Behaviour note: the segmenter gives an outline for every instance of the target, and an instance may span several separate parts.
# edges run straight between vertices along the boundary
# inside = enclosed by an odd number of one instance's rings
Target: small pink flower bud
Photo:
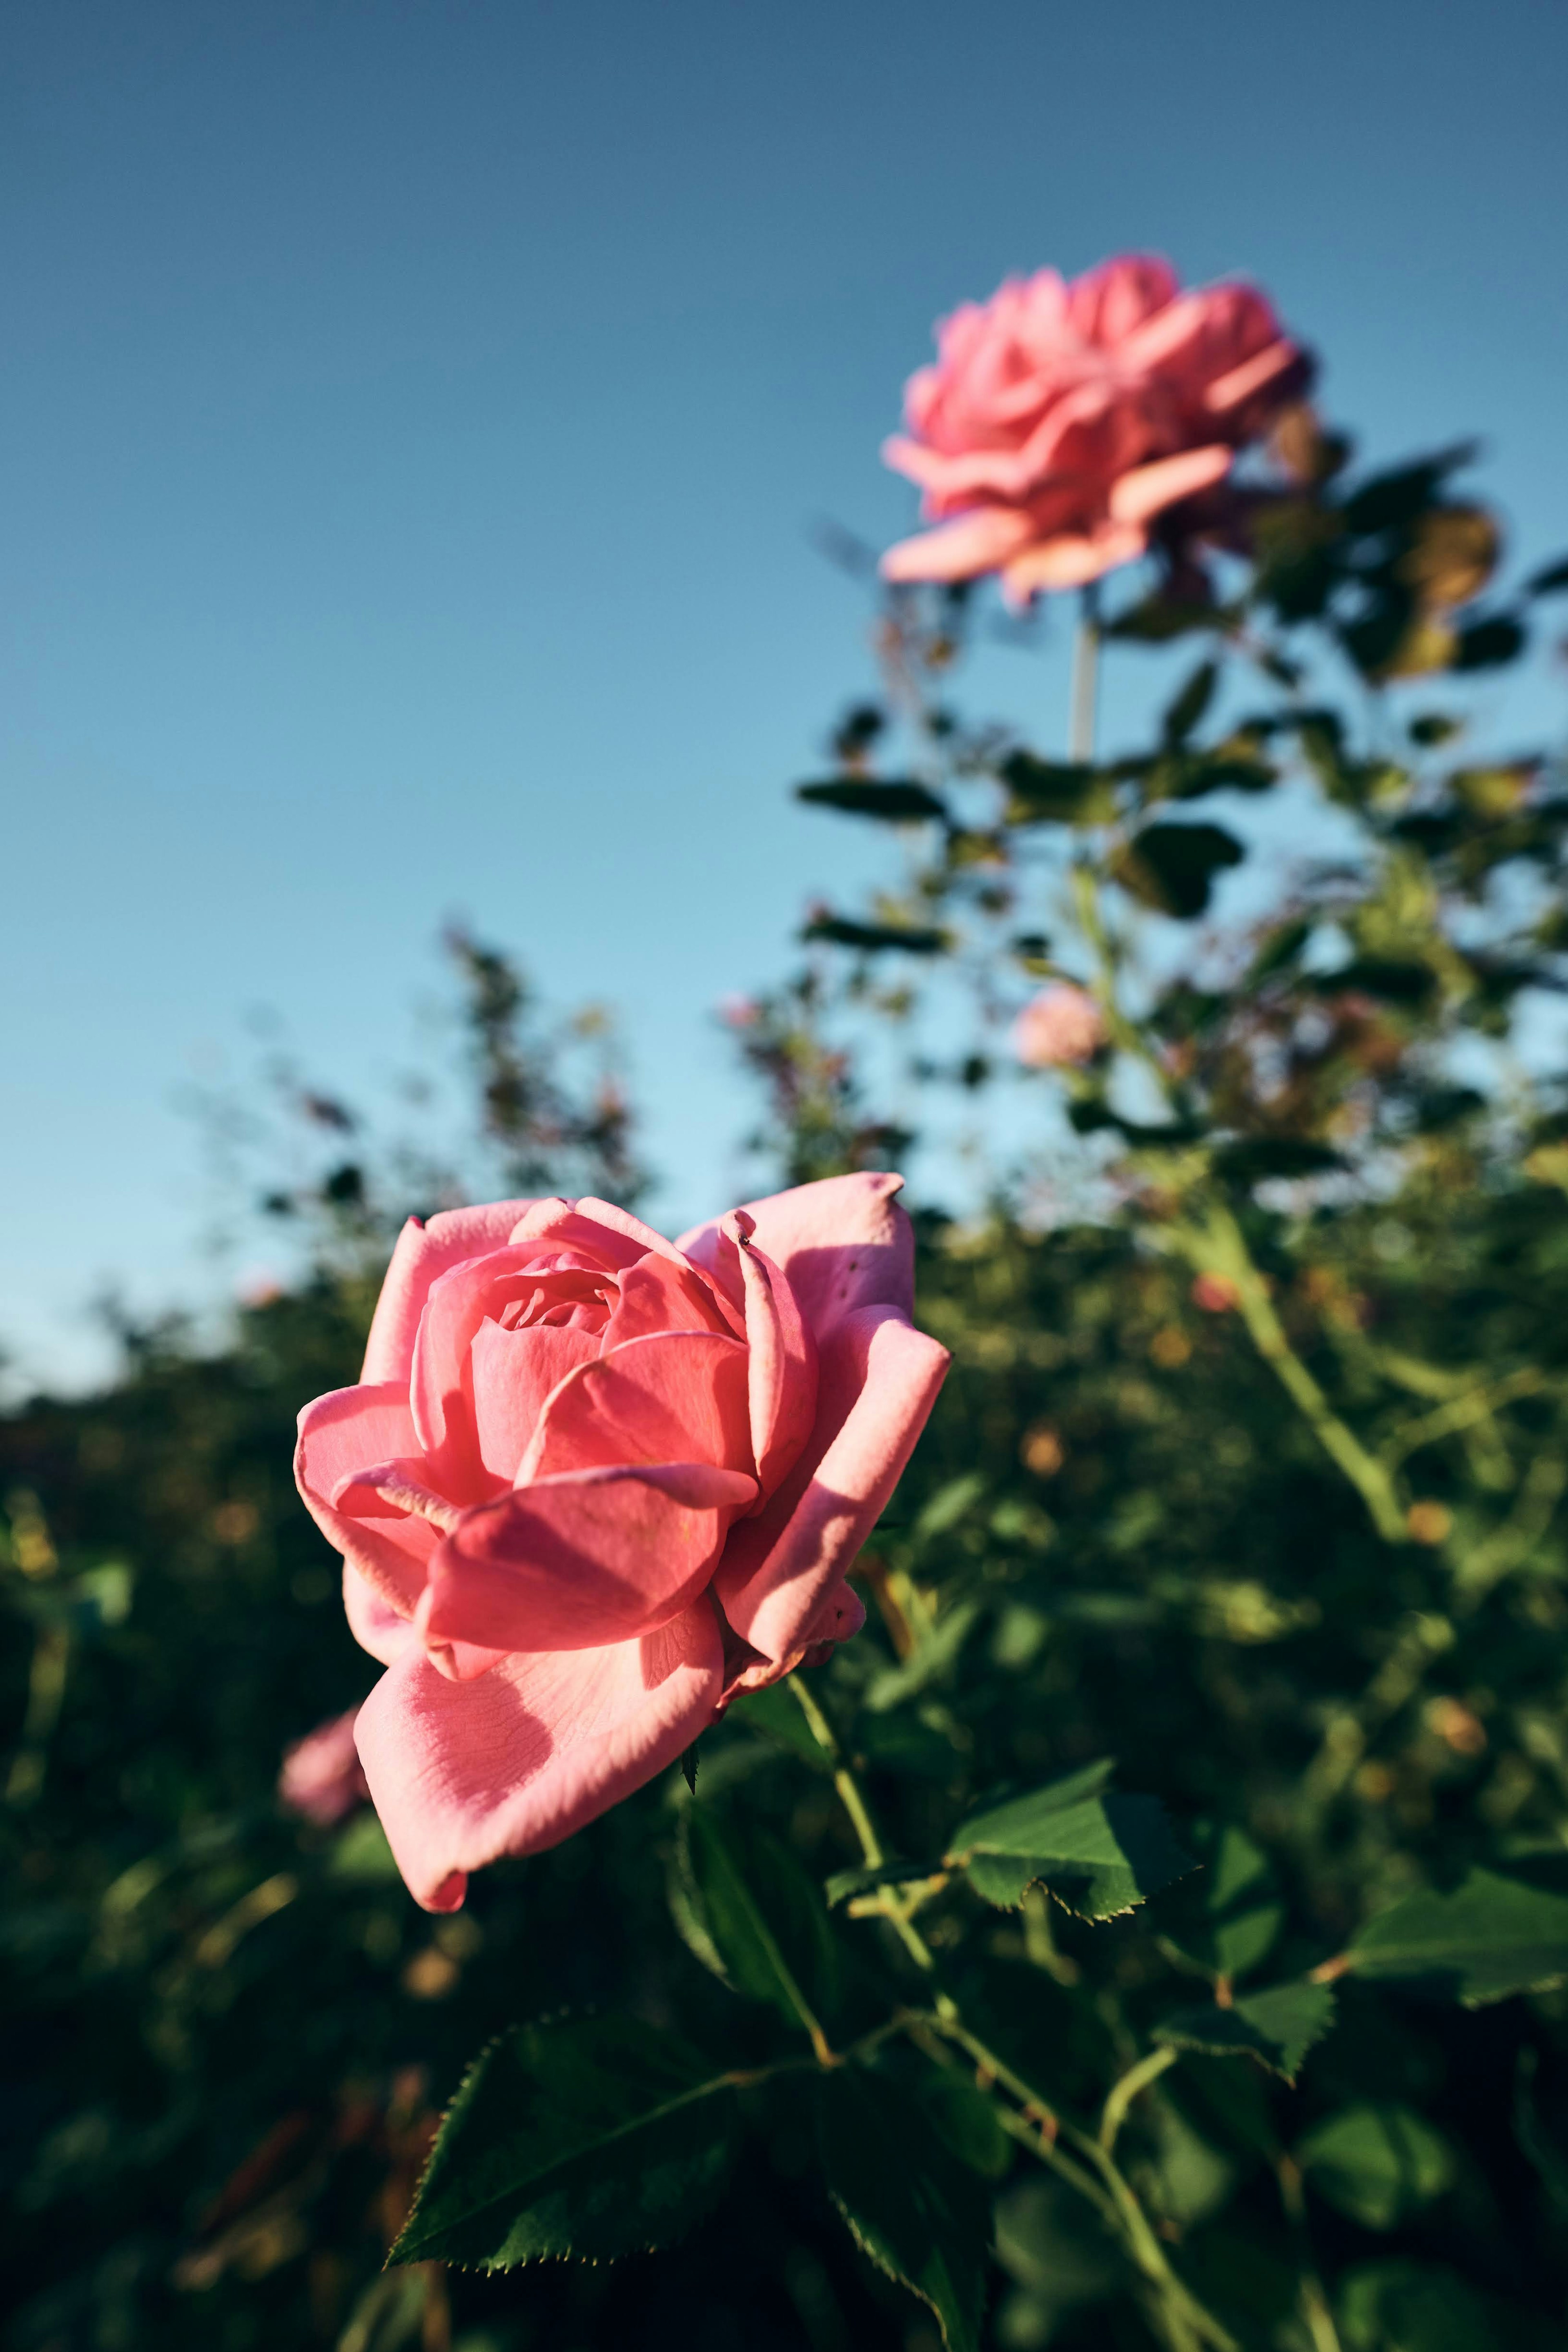
[[[1041,1068],[1086,1063],[1105,1040],[1104,1025],[1099,1007],[1086,991],[1066,982],[1042,989],[1019,1014],[1012,1031],[1013,1050],[1019,1061],[1030,1067]]]

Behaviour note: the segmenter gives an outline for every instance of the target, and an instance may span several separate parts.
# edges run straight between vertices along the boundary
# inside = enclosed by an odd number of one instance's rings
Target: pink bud
[[[358,1707],[327,1720],[285,1752],[278,1784],[279,1798],[286,1806],[321,1827],[332,1825],[367,1800],[369,1792],[355,1744],[354,1730]]]
[[[1011,1035],[1016,1059],[1029,1067],[1045,1068],[1087,1062],[1105,1040],[1104,1024],[1098,1005],[1083,989],[1063,982],[1042,989],[1019,1014]]]

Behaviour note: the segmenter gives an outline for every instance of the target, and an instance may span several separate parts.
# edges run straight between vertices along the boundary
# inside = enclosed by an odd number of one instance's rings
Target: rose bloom
[[[329,1719],[285,1751],[278,1784],[278,1797],[286,1806],[320,1826],[331,1826],[365,1800],[369,1792],[355,1743],[356,1708],[346,1713]]]
[[[1012,1043],[1016,1058],[1026,1066],[1041,1068],[1084,1063],[1099,1049],[1106,1035],[1100,1007],[1087,992],[1068,982],[1044,988],[1021,1010],[1013,1025]]]
[[[985,304],[966,303],[938,326],[938,361],[916,372],[905,390],[906,433],[883,446],[886,461],[922,487],[924,514],[940,527],[893,547],[881,567],[891,581],[958,581],[998,570],[1008,599],[1021,605],[1039,591],[1076,587],[1146,551],[1153,520],[1176,503],[1223,481],[1239,448],[1260,436],[1305,389],[1312,371],[1307,353],[1284,332],[1266,296],[1240,280],[1183,291],[1170,265],[1156,257],[1125,255],[1067,282],[1053,269],[1007,281]]]
[[[468,1873],[504,1853],[529,1853],[560,1841],[680,1757],[733,1694],[821,1660],[864,1619],[845,1576],[894,1487],[942,1384],[947,1352],[913,1327],[913,1236],[894,1175],[861,1173],[791,1189],[669,1242],[625,1212],[593,1199],[514,1201],[411,1221],[399,1238],[371,1327],[361,1384],[319,1398],[301,1413],[296,1475],[308,1510],[344,1559],[345,1608],[357,1639],[388,1668],[357,1717],[357,1748],[394,1855],[415,1897],[431,1911],[460,1906]]]

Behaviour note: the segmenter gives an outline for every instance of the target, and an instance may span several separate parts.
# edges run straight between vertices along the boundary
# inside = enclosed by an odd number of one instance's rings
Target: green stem
[[[1271,1369],[1328,1454],[1361,1496],[1379,1534],[1387,1543],[1403,1545],[1407,1539],[1406,1518],[1388,1471],[1368,1453],[1333,1410],[1322,1388],[1291,1346],[1238,1222],[1228,1205],[1217,1202],[1209,1208],[1206,1227],[1186,1229],[1187,1254],[1204,1270],[1217,1272],[1232,1281],[1241,1318],[1257,1350]]]
[[[1149,2053],[1113,2084],[1104,2103],[1099,2136],[1102,2146],[1108,2155],[1112,2152],[1122,2124],[1134,2099],[1176,2061],[1178,2052],[1167,2045]]]
[[[788,1678],[816,1741],[833,1765],[833,1783],[860,1842],[865,1864],[869,1869],[880,1868],[885,1858],[883,1847],[861,1790],[844,1758],[831,1726],[807,1685],[799,1669]],[[874,1899],[877,1910],[892,1925],[916,1966],[928,1974],[935,1971],[935,1958],[924,1938],[890,1890],[878,1889]]]
[[[1100,2174],[1104,2189],[1090,2200],[1117,2226],[1137,2267],[1159,2299],[1167,2336],[1173,2347],[1205,2345],[1213,2352],[1239,2352],[1234,2339],[1187,2290],[1173,2270],[1135,2196],[1105,2145],[1056,2113],[1048,2101],[954,2016],[934,2019],[936,2030],[961,2047],[1041,2124],[1037,2151],[1086,2196],[1091,2190],[1079,2168],[1056,2143],[1062,2138]],[[1147,2082],[1176,2055],[1161,2052],[1161,2066],[1151,2070],[1146,2059],[1116,2086],[1129,2101],[1144,2084],[1132,2081],[1142,2071]]]

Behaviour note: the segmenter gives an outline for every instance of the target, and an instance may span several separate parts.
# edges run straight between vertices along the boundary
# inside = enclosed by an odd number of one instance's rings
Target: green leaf
[[[1237,1823],[1199,1823],[1193,1828],[1193,1845],[1203,1872],[1192,1889],[1186,1925],[1169,1930],[1179,1948],[1212,1975],[1230,1979],[1241,1978],[1265,1958],[1277,1937],[1284,1914],[1274,1874],[1266,1855]]]
[[[1180,919],[1190,919],[1204,912],[1209,902],[1214,877],[1220,870],[1241,862],[1243,846],[1225,829],[1209,824],[1157,823],[1145,827],[1114,856],[1112,869],[1117,881],[1144,905]]]
[[[1432,504],[1447,475],[1474,462],[1479,446],[1470,442],[1453,446],[1432,456],[1374,476],[1346,499],[1342,511],[1347,527],[1357,535],[1372,535],[1412,522]]]
[[[1418,1006],[1431,997],[1439,985],[1432,966],[1421,961],[1363,956],[1329,972],[1312,974],[1312,985],[1322,995],[1335,995],[1349,992],[1373,996],[1389,1003]]]
[[[1236,1182],[1249,1185],[1268,1179],[1298,1178],[1344,1166],[1343,1155],[1328,1146],[1305,1138],[1282,1136],[1242,1139],[1220,1147],[1214,1155],[1215,1171]]]
[[[804,941],[821,941],[866,952],[894,949],[920,956],[942,953],[952,944],[947,931],[932,927],[863,922],[825,912],[815,916],[804,926],[800,936]]]
[[[1443,2193],[1452,2183],[1457,2167],[1450,2143],[1415,2110],[1397,2104],[1362,2103],[1346,2107],[1314,2126],[1296,2147],[1295,2158],[1319,2192],[1345,2215],[1372,2229],[1388,2230]]]
[[[958,2071],[932,2070],[926,2076],[922,2102],[940,2138],[959,2159],[984,2179],[997,2181],[1010,2169],[1013,2146],[1002,2126],[995,2100],[981,2090],[970,2077]]]
[[[946,803],[925,785],[910,778],[883,781],[855,777],[839,777],[798,786],[796,795],[801,802],[893,823],[908,823],[936,819],[946,820],[948,814]]]
[[[675,1863],[675,1918],[694,1953],[746,1998],[768,2002],[817,2041],[821,2037],[818,2013],[833,2008],[837,1991],[837,1947],[821,1897],[792,1852],[764,1830],[750,1825],[743,1832],[695,1801],[681,1811]]]
[[[1457,646],[1450,666],[1455,671],[1467,671],[1503,666],[1514,659],[1524,648],[1528,635],[1522,624],[1511,615],[1500,614],[1475,623],[1458,632]]]
[[[1343,2352],[1497,2352],[1500,2338],[1491,2315],[1466,2282],[1452,2271],[1404,2261],[1362,2265],[1346,2274],[1341,2284],[1336,2317]],[[1521,2330],[1512,2341],[1531,2341]]]
[[[1207,711],[1218,685],[1219,665],[1212,658],[1201,662],[1177,692],[1162,716],[1161,728],[1165,741],[1173,747],[1185,745]]]
[[[830,2193],[859,2245],[878,2266],[921,2298],[936,2316],[946,2352],[979,2352],[990,2228],[989,2199],[976,2173],[953,2154],[919,2105],[893,2079],[847,2065],[822,2074],[817,2083],[819,2149]]]
[[[1182,2011],[1163,2021],[1154,2031],[1157,2042],[1217,2056],[1246,2054],[1293,2084],[1308,2049],[1326,2033],[1333,2022],[1336,2003],[1331,1988],[1301,1979],[1238,1995],[1229,2008],[1212,2005]]]
[[[1345,1963],[1363,1977],[1416,1979],[1472,2008],[1522,1991],[1551,1989],[1568,1981],[1568,1889],[1563,1886],[1563,1866],[1552,1856],[1534,1864],[1514,1864],[1508,1873],[1473,1867],[1452,1891],[1426,1890],[1411,1895],[1374,1917],[1357,1933],[1344,1956]]]
[[[1117,814],[1113,778],[1106,772],[1086,763],[1046,761],[1029,752],[1018,750],[1000,761],[998,772],[1011,797],[1007,817],[1014,824],[1044,822],[1091,824],[1107,822]]]
[[[1175,1842],[1157,1800],[1103,1793],[1113,1767],[1103,1760],[1044,1789],[970,1818],[955,1832],[946,1860],[966,1869],[977,1893],[998,1907],[1016,1907],[1030,1884],[1042,1881],[1064,1906],[1089,1919],[1102,1919],[1127,1911],[1192,1867],[1191,1857]]]
[[[1524,593],[1531,596],[1540,596],[1568,591],[1568,558],[1551,563],[1533,573],[1524,583]]]
[[[492,2043],[469,2072],[443,2125],[410,2215],[391,2253],[394,2263],[438,2260],[491,2271],[545,2255],[601,2259],[670,2244],[716,2202],[729,2168],[737,2124],[732,2079],[674,2036],[624,2016],[519,2026]]]

